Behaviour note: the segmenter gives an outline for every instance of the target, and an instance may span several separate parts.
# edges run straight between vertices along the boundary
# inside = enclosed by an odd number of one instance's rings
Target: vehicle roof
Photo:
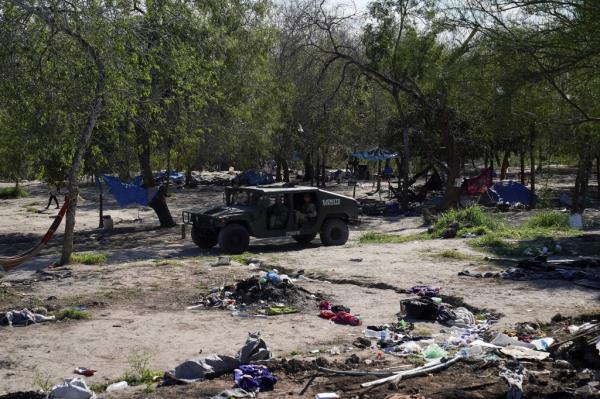
[[[279,186],[270,186],[264,185],[266,186],[256,186],[236,187],[232,189],[234,189],[255,191],[268,194],[269,193],[279,193],[300,192],[314,192],[319,190],[315,187],[303,186],[285,187]]]

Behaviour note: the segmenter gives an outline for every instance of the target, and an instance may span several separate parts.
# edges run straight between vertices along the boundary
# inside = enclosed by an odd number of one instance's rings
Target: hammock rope
[[[68,198],[65,198],[64,204],[55,218],[52,224],[40,242],[35,246],[29,250],[21,254],[8,257],[0,257],[0,266],[7,272],[21,265],[35,257],[45,246],[49,242],[53,235],[60,225],[65,214],[68,208]]]

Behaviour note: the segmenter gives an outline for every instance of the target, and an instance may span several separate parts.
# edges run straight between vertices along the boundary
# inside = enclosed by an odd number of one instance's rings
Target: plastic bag
[[[436,359],[441,358],[447,356],[447,352],[444,350],[438,345],[434,343],[433,343],[423,350],[423,356],[428,359]]]

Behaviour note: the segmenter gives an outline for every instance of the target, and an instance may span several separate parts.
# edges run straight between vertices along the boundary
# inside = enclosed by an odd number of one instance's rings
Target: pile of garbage
[[[27,326],[27,325],[51,321],[55,320],[55,316],[49,316],[39,313],[35,313],[27,309],[23,309],[21,310],[14,310],[6,312],[0,312],[0,325],[13,326]]]
[[[215,288],[198,303],[188,307],[188,309],[195,309],[204,307],[219,308],[231,310],[236,315],[244,315],[255,314],[267,316],[294,313],[299,312],[301,308],[312,307],[320,298],[300,287],[294,286],[294,279],[285,274],[281,274],[274,269],[240,281],[232,286],[224,286]]]
[[[458,273],[459,276],[479,278],[495,278],[513,280],[530,280],[549,279],[566,280],[574,282],[576,284],[593,288],[600,288],[600,259],[594,258],[580,258],[568,260],[548,260],[546,256],[538,256],[531,259],[516,260],[508,259],[501,259],[499,260],[510,262],[515,262],[517,266],[508,268],[502,271],[472,272],[468,270],[464,270]]]

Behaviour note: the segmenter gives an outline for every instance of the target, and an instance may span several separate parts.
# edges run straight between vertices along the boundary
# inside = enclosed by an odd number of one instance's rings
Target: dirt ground
[[[84,187],[77,215],[76,251],[101,251],[109,256],[104,265],[75,265],[39,272],[57,259],[60,249],[60,233],[35,261],[0,278],[0,311],[23,307],[45,306],[49,311],[78,306],[90,312],[91,319],[54,322],[19,328],[0,327],[0,394],[39,389],[40,378],[56,383],[82,365],[99,371],[86,382],[93,384],[105,383],[122,375],[131,366],[131,357],[142,352],[148,356],[151,370],[167,370],[200,353],[234,354],[244,342],[248,332],[259,330],[276,358],[313,360],[320,355],[334,362],[357,352],[361,358],[376,359],[377,351],[356,349],[336,356],[327,353],[333,347],[352,348],[351,342],[362,335],[362,328],[338,325],[319,318],[317,309],[304,308],[300,313],[264,318],[239,317],[226,310],[209,309],[185,310],[211,288],[229,284],[258,273],[243,262],[219,267],[209,266],[219,254],[218,249],[208,251],[197,248],[189,237],[181,239],[181,226],[160,230],[152,209],[119,209],[110,195],[105,195],[105,213],[112,216],[116,227],[110,231],[98,230],[98,204],[94,187]],[[317,237],[309,246],[302,246],[290,240],[251,240],[252,257],[285,271],[302,271],[314,279],[297,281],[296,285],[349,307],[363,318],[364,325],[394,322],[400,300],[408,297],[402,290],[418,284],[430,284],[441,287],[445,296],[461,298],[471,306],[503,314],[494,328],[500,330],[520,322],[532,321],[547,322],[556,314],[571,315],[589,311],[600,306],[598,291],[561,280],[516,281],[459,277],[457,273],[465,269],[484,271],[502,267],[484,260],[485,254],[472,249],[464,239],[416,241],[401,244],[361,245],[357,239],[366,231],[407,234],[426,230],[420,217],[363,217],[361,225],[352,230],[347,244],[342,247],[323,247]],[[0,200],[0,255],[12,255],[28,248],[45,233],[56,210],[37,213],[47,202],[47,191],[42,184],[32,183],[26,187],[31,196],[15,200]],[[174,190],[168,202],[174,218],[184,210],[222,202],[222,187],[201,187],[196,189]],[[164,387],[153,393],[151,397],[206,397],[232,385],[229,377],[187,387]],[[473,391],[470,387],[481,383],[473,374],[486,372],[479,365],[467,364],[445,372],[449,380],[455,380],[458,392]],[[408,382],[399,388],[399,392],[437,397],[436,390],[446,392],[448,388],[431,383],[436,377],[428,376]],[[364,379],[320,377],[313,384],[320,389],[354,392]],[[296,396],[308,379],[301,373],[289,377],[264,397]],[[489,384],[503,387],[502,396],[479,390],[478,396],[457,393],[454,397],[504,397],[506,383],[495,374]],[[439,256],[446,249],[455,249],[466,255],[465,259],[450,259]],[[137,388],[121,392],[121,397],[144,397],[148,395]],[[418,327],[435,333],[440,327],[433,323],[419,323]],[[367,397],[383,397],[391,391],[386,387]],[[332,186],[332,191],[351,192],[347,186]],[[358,194],[371,190],[371,185],[365,183]],[[392,355],[383,355],[383,360],[395,361]],[[306,398],[315,393],[314,387],[305,393]],[[363,258],[362,262],[353,262],[350,258]]]

